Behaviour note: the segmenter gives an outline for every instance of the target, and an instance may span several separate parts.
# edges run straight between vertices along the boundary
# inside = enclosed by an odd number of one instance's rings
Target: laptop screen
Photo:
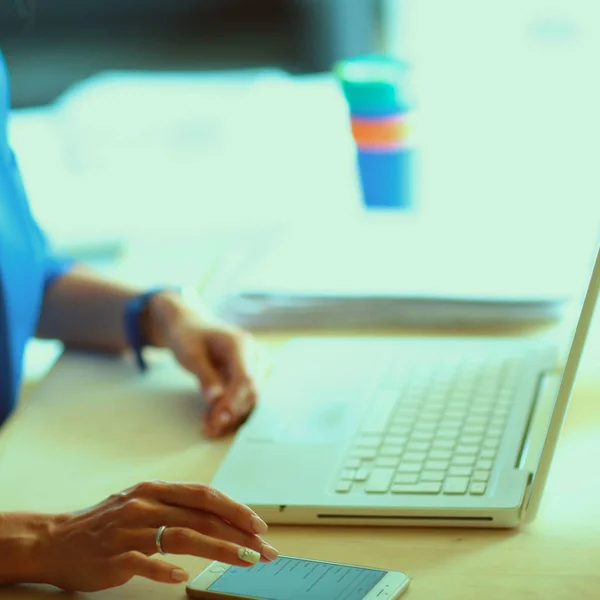
[[[594,264],[581,309],[569,348],[568,355],[560,383],[539,462],[532,482],[529,500],[526,506],[527,514],[527,520],[531,521],[536,515],[558,439],[563,425],[586,340],[600,291],[600,247],[596,252]]]

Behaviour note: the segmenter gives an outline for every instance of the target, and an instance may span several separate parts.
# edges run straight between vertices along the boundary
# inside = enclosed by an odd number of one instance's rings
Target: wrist
[[[140,328],[145,339],[153,346],[162,348],[169,346],[170,331],[185,315],[187,309],[183,302],[181,297],[177,292],[165,290],[152,295],[149,299],[140,317]]]
[[[48,515],[32,513],[9,513],[0,517],[0,554],[3,558],[0,562],[0,584],[35,583],[51,583],[50,579],[49,564],[53,554],[52,547],[53,532],[61,517],[54,515]]]

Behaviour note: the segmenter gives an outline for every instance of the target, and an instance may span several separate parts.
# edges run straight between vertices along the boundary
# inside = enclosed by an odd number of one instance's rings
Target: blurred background
[[[419,218],[428,227],[446,223],[535,223],[540,214],[560,227],[583,218],[597,205],[596,146],[600,131],[600,88],[595,84],[600,44],[600,8],[596,0],[187,0],[4,0],[0,1],[0,43],[11,77],[13,112],[9,131],[36,214],[61,245],[78,238],[129,237],[135,233],[197,233],[200,227],[286,226],[301,219],[311,225],[351,218],[380,218],[362,204],[347,108],[331,71],[338,61],[377,51],[410,63],[410,144],[415,156],[411,210],[386,212],[385,221]]]
[[[149,198],[167,195],[203,220],[209,215],[227,222],[237,213],[253,220],[288,220],[301,214],[342,217],[346,208],[355,215],[358,203],[347,109],[333,81],[332,68],[340,60],[375,52],[406,60],[411,65],[411,142],[418,154],[414,208],[440,222],[443,213],[458,219],[490,210],[500,217],[555,211],[559,222],[574,213],[573,206],[594,206],[596,161],[591,151],[599,137],[597,63],[600,52],[600,8],[596,0],[189,0],[4,0],[0,1],[0,44],[11,75],[13,114],[11,133],[36,211],[53,232],[65,228],[55,202],[81,222],[90,209],[96,221],[113,230],[128,220],[124,214],[117,225],[99,210],[100,198],[131,206],[132,218],[144,204],[150,222]],[[153,223],[162,231],[167,224],[158,212]],[[178,216],[167,220],[176,230],[184,225]],[[85,210],[77,199],[86,193]],[[54,112],[38,112],[50,104]],[[252,79],[241,84],[240,73]]]
[[[521,282],[537,281],[538,275],[520,259],[535,247],[546,281],[559,287],[574,265],[588,267],[575,250],[597,239],[600,184],[597,176],[600,88],[597,84],[597,61],[600,54],[600,3],[589,0],[0,0],[0,45],[11,75],[13,112],[8,127],[34,211],[59,248],[80,257],[106,257],[109,274],[143,286],[186,283],[197,285],[210,273],[226,272],[222,256],[254,260],[255,243],[295,228],[303,267],[308,245],[323,254],[335,246],[343,260],[364,247],[363,259],[401,289],[405,279],[385,276],[394,268],[379,258],[418,257],[401,265],[414,274],[425,264],[434,265],[422,280],[440,282],[440,251],[461,241],[466,259],[455,260],[469,282],[473,272],[489,272],[490,258]],[[414,193],[409,210],[372,211],[362,201],[347,106],[331,70],[338,61],[378,51],[410,63],[410,151],[414,153]]]
[[[293,72],[327,71],[339,59],[372,51],[378,47],[382,6],[378,0],[84,0],[1,0],[0,5],[0,39],[7,62],[13,74],[13,103],[15,107],[48,103],[73,83],[101,70],[110,69],[182,70],[240,68],[267,66],[279,66]]]

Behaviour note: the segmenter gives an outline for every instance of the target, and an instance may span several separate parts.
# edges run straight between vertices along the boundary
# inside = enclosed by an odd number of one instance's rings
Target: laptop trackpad
[[[346,438],[349,428],[355,428],[357,419],[356,402],[356,393],[352,399],[339,390],[325,394],[321,391],[300,395],[287,393],[281,396],[279,402],[259,405],[244,429],[244,436],[247,441],[269,441],[275,443],[327,443]]]

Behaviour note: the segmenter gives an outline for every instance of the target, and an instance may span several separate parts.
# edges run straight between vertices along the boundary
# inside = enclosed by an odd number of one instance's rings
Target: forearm
[[[0,586],[19,583],[45,583],[44,573],[45,555],[50,537],[53,520],[51,516],[32,513],[0,513]]]
[[[78,268],[60,278],[50,289],[45,296],[36,335],[41,338],[61,340],[67,347],[115,352],[123,351],[127,346],[124,328],[124,313],[126,303],[136,295],[140,293],[138,289],[110,281],[81,268]],[[166,313],[177,309],[174,294],[164,293],[151,300],[142,316],[140,325],[147,338],[153,345],[160,346],[164,345],[161,325]]]

